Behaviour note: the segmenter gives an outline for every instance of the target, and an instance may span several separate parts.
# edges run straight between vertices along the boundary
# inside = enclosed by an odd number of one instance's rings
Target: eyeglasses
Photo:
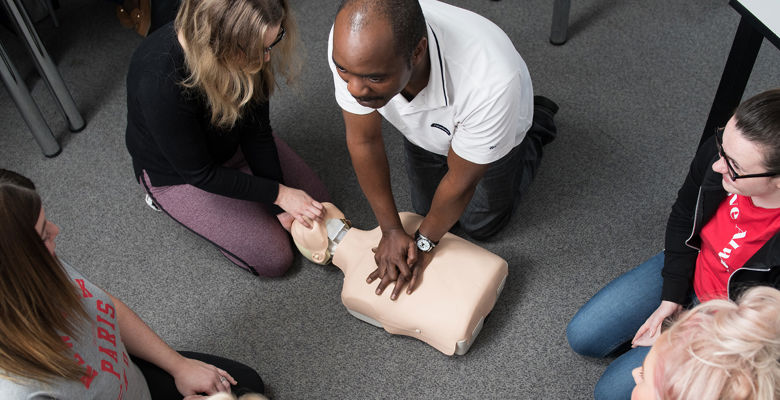
[[[264,50],[264,54],[266,54],[270,53],[271,49],[281,41],[285,36],[286,32],[284,28],[285,27],[280,27],[280,31],[277,37],[272,43],[272,44],[265,48]]]
[[[737,173],[729,160],[728,156],[725,153],[722,146],[722,136],[725,128],[717,128],[715,134],[715,140],[719,156],[723,159],[727,167],[730,178],[734,181],[738,179],[752,178],[763,177],[770,177],[780,175],[780,173],[774,172],[768,172],[762,173],[741,175]]]

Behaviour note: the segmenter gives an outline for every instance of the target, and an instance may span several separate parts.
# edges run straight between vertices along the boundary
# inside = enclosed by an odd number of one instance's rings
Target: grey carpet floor
[[[56,251],[103,288],[123,299],[174,348],[208,352],[235,358],[257,369],[268,385],[270,394],[277,399],[330,398],[378,399],[429,398],[587,399],[607,362],[579,357],[566,346],[565,325],[581,304],[613,278],[661,250],[665,220],[701,134],[740,16],[723,1],[636,1],[590,0],[573,2],[568,43],[558,48],[547,43],[553,1],[449,0],[492,19],[507,32],[530,68],[535,91],[559,102],[559,137],[545,149],[544,161],[534,185],[508,228],[483,246],[506,258],[511,268],[507,286],[474,346],[465,357],[447,357],[417,340],[390,335],[350,316],[340,303],[341,271],[297,259],[291,271],[281,279],[259,279],[233,266],[215,248],[166,217],[145,207],[141,188],[134,182],[130,159],[124,146],[125,112],[125,76],[130,55],[142,39],[119,25],[110,1],[69,0],[57,11],[63,26],[56,28],[46,19],[37,26],[88,124],[83,132],[72,135],[18,40],[2,28],[0,38],[11,54],[64,150],[52,160],[43,157],[5,89],[0,89],[0,166],[21,172],[36,181],[50,219],[62,228]],[[354,176],[345,146],[343,125],[326,60],[326,39],[337,5],[336,1],[294,0],[307,62],[301,79],[294,87],[283,87],[272,100],[273,128],[319,173],[337,203],[358,228],[372,228],[377,225]],[[780,51],[765,40],[745,95],[780,85]],[[410,210],[399,133],[385,126],[394,190],[399,210]]]

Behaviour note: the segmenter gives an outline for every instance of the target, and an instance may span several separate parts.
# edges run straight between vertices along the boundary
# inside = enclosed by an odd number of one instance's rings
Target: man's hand
[[[375,294],[380,295],[391,282],[396,282],[396,287],[401,286],[412,277],[411,268],[417,260],[417,249],[413,238],[407,234],[403,229],[397,228],[384,232],[377,248],[372,249],[375,253],[374,259],[378,268],[367,277],[367,283],[371,283],[378,278],[382,279],[378,287]],[[394,296],[390,296],[394,300],[398,297],[394,290]]]
[[[669,301],[663,301],[660,305],[638,330],[632,341],[632,347],[643,346],[652,346],[659,335],[660,337],[662,322],[668,317],[681,310],[682,306],[679,304]]]
[[[435,251],[431,252],[418,252],[418,258],[417,262],[413,265],[412,270],[412,276],[407,287],[406,293],[409,295],[416,289],[417,289],[422,282],[422,277],[424,271],[433,259]],[[394,288],[394,294],[397,292]]]
[[[434,257],[432,252],[423,252],[415,250],[417,255],[416,260],[411,267],[411,279],[406,279],[400,274],[396,280],[391,296],[391,300],[396,300],[405,286],[407,295],[411,295],[416,288],[421,284],[424,270],[430,263]],[[386,275],[382,278],[376,292],[377,295],[381,294],[384,290],[393,280]],[[380,276],[379,267],[368,276],[367,282],[370,283]]]

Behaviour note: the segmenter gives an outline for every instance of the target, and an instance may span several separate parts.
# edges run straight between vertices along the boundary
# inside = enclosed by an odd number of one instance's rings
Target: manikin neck
[[[345,219],[328,219],[326,222],[326,227],[328,235],[328,249],[331,256],[331,262],[344,272],[344,268],[334,262],[334,257],[336,253],[338,245],[342,242],[351,229],[351,223]]]

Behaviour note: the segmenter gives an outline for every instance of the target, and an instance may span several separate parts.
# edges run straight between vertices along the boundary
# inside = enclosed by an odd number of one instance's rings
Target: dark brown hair
[[[741,131],[744,137],[752,142],[756,143],[764,149],[763,160],[764,164],[769,171],[780,173],[780,88],[763,92],[750,98],[739,105],[735,112],[736,127]]]

